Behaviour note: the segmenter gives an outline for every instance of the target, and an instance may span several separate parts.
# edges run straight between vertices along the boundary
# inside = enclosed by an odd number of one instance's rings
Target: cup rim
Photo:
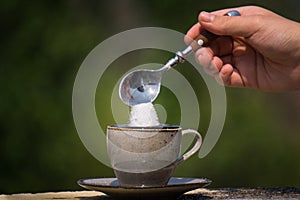
[[[109,130],[113,130],[130,131],[128,130],[140,131],[147,132],[147,131],[151,132],[156,131],[177,131],[182,129],[179,125],[167,124],[161,124],[157,126],[142,127],[134,126],[129,126],[129,124],[114,124],[107,126],[108,131]]]

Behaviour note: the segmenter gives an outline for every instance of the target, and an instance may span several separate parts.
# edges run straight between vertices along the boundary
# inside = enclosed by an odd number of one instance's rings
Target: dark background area
[[[114,176],[111,169],[103,165],[89,154],[81,142],[74,126],[72,114],[72,89],[76,74],[83,60],[93,48],[108,37],[128,29],[151,26],[169,28],[185,33],[197,20],[198,13],[203,10],[210,11],[222,8],[246,5],[260,5],[296,21],[300,21],[300,1],[295,0],[275,1],[261,1],[255,0],[228,1],[214,0],[208,1],[198,0],[176,1],[172,0],[158,1],[123,0],[100,1],[94,0],[36,1],[1,0],[0,5],[1,44],[0,53],[0,128],[0,193],[36,192],[80,189],[76,182],[79,178],[94,177],[109,177]],[[202,160],[195,156],[177,169],[174,176],[205,177],[213,180],[211,187],[294,186],[300,187],[300,102],[300,92],[294,92],[275,94],[249,90],[227,88],[227,116],[225,126],[219,141],[211,153]],[[125,61],[136,65],[152,61],[163,62],[173,54],[145,52],[128,55]],[[203,88],[194,84],[198,97],[204,99],[201,105],[205,111],[201,117],[204,122],[199,129],[205,133],[210,117],[209,109],[204,106],[209,100]],[[121,68],[121,61],[106,72],[106,78],[102,83],[112,84]],[[110,107],[106,106],[107,100],[99,98],[97,102],[97,111],[110,115]],[[193,69],[176,68],[187,77],[193,76]],[[164,103],[168,97],[168,91],[164,88],[158,102]],[[108,117],[106,121],[100,122],[103,127],[114,122]],[[179,118],[173,115],[175,121]],[[152,53],[155,58],[151,58]]]

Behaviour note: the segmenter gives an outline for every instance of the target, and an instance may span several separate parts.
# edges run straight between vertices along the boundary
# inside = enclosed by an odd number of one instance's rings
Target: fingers
[[[243,79],[242,78],[240,73],[237,69],[233,67],[234,65],[232,57],[232,55],[228,55],[219,57],[214,55],[210,48],[202,48],[197,51],[195,55],[195,59],[197,63],[201,65],[206,73],[212,76],[222,85],[234,87],[244,87]]]
[[[226,37],[220,37],[213,41],[210,45],[210,46],[205,48],[201,48],[195,53],[196,60],[200,61],[198,63],[204,66],[211,68],[211,70],[205,70],[209,72],[209,74],[213,74],[210,71],[220,70],[223,64],[232,63],[231,57],[233,46],[232,38]]]
[[[239,36],[241,36],[247,38],[249,37],[258,31],[262,26],[261,20],[261,16],[238,16],[232,17],[224,16],[220,16],[210,13],[205,12],[201,12],[199,16],[199,21],[201,25],[201,27],[206,29],[211,32],[218,35]],[[245,28],[245,24],[247,24],[247,28]]]
[[[240,72],[235,68],[233,68],[233,66],[229,64],[225,64],[221,69],[220,72],[216,78],[217,81],[221,84],[226,86],[235,87],[245,87],[245,85],[241,76]]]
[[[232,56],[225,56],[219,57],[215,56],[209,48],[201,48],[196,52],[195,57],[196,62],[203,67],[204,71],[208,74],[212,76],[214,76],[218,75],[223,66],[223,65],[228,64],[232,65]]]
[[[198,17],[199,22],[190,28],[186,35],[189,38],[196,38],[202,30],[206,29],[216,34],[221,35],[227,35],[242,36],[246,37],[258,30],[262,24],[263,20],[260,19],[264,17],[262,16],[280,17],[280,16],[270,11],[260,7],[254,6],[243,6],[245,7],[231,8],[225,9],[212,12],[211,13],[201,12]],[[237,10],[242,15],[233,17],[223,16],[227,13],[232,10]],[[244,27],[247,26],[247,28]]]
[[[212,52],[205,48],[202,48],[196,52],[195,57],[196,62],[201,65],[206,73],[212,76],[214,76],[219,73],[219,69],[223,64],[221,60],[214,56],[213,56]]]
[[[189,29],[189,30],[185,36],[184,38],[184,42],[188,45],[193,41],[193,39],[197,37],[200,33],[201,27],[199,23],[198,23],[194,25]]]
[[[237,10],[241,15],[242,16],[251,16],[256,15],[269,16],[273,16],[274,14],[274,13],[268,10],[261,7],[255,6],[241,6],[243,7],[232,8],[228,8],[211,12],[212,13],[216,15],[222,16],[229,12],[233,10]]]

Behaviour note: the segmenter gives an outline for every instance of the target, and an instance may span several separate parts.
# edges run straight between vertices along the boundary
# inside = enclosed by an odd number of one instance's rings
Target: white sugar
[[[158,126],[159,124],[159,122],[157,114],[155,109],[152,103],[144,103],[142,104],[138,104],[134,106],[131,107],[130,117],[130,121],[129,125],[132,126],[144,127],[151,126]]]

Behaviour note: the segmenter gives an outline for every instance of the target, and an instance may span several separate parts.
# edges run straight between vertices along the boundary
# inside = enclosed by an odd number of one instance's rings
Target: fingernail
[[[203,56],[202,54],[199,54],[197,58],[198,63],[200,64],[201,62],[201,60]]]
[[[203,10],[200,14],[200,20],[204,22],[212,22],[214,20],[215,16],[215,15],[212,14],[204,11]]]

